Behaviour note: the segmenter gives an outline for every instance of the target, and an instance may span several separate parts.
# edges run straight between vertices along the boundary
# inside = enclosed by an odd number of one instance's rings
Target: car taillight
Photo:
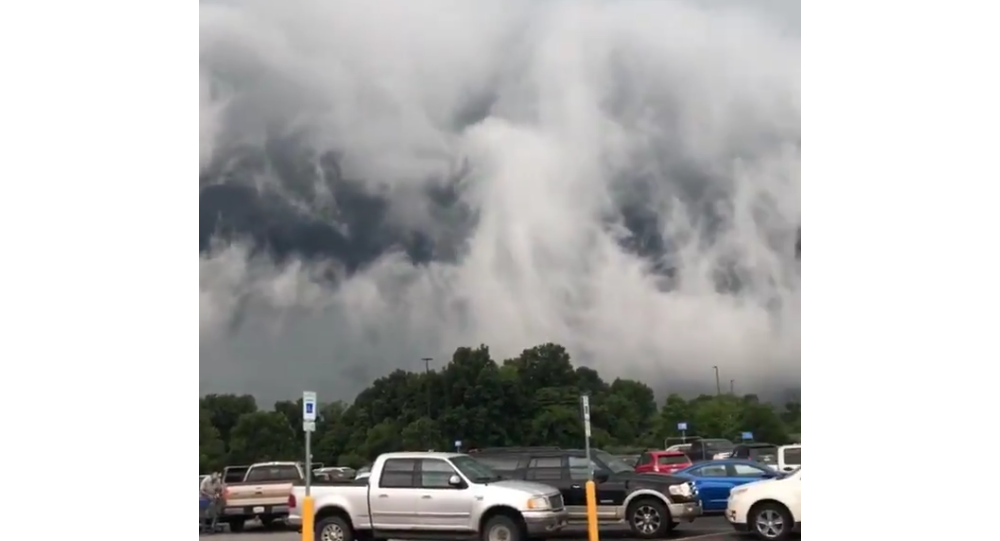
[[[290,509],[294,508],[297,506],[297,502],[294,494],[290,494],[288,498],[287,505]]]

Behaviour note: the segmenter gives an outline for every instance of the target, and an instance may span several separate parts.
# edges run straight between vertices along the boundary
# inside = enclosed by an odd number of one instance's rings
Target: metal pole
[[[585,452],[588,465],[588,479],[585,486],[585,495],[587,522],[588,541],[599,541],[599,537],[597,519],[597,509],[596,488],[594,480],[594,472],[593,463],[591,457],[591,447],[590,443],[591,433],[591,426],[589,396],[584,394],[581,399],[584,420],[585,436]]]
[[[719,367],[717,366],[713,366],[713,368],[715,372],[715,376],[717,387],[717,395],[721,395],[721,386],[719,372]]]
[[[730,394],[735,394],[734,391],[734,381],[732,378],[730,381]]]
[[[426,387],[426,397],[427,417],[431,420],[431,390],[429,374],[429,365],[433,358],[427,357],[420,359],[425,363]]]
[[[305,455],[306,453],[305,462],[305,494],[308,498],[311,494],[311,478],[312,470],[311,443],[311,431],[305,431]]]

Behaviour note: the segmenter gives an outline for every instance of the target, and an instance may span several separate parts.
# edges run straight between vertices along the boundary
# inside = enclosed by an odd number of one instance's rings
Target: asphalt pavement
[[[667,539],[671,540],[710,541],[741,541],[753,539],[752,537],[735,533],[723,517],[702,517],[694,522],[679,525]],[[200,537],[210,537],[214,541],[300,541],[301,534],[293,530],[278,527],[271,529],[263,529],[258,523],[252,522],[247,524],[244,532],[236,534],[226,532],[212,535],[204,534]],[[601,538],[617,541],[637,541],[629,537],[628,529],[605,527],[601,529]],[[556,541],[586,541],[586,529],[581,527],[572,527],[552,539]]]

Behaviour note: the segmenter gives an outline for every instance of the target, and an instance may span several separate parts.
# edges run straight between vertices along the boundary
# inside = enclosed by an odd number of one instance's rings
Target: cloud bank
[[[446,361],[455,347],[487,343],[497,359],[515,355],[524,348],[551,340],[567,346],[577,362],[598,368],[603,375],[636,377],[657,389],[690,392],[714,389],[713,364],[744,393],[798,387],[800,353],[798,235],[800,220],[799,2],[758,1],[582,0],[285,0],[201,1],[200,111],[200,371],[202,392],[250,392],[265,401],[294,397],[307,387],[330,399],[349,399],[372,380],[396,367],[419,369],[421,356]]]

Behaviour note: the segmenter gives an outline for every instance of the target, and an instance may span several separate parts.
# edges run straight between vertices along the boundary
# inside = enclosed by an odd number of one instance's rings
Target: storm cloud
[[[350,399],[372,380],[397,367],[421,369],[421,356],[446,361],[455,347],[488,344],[498,360],[549,340],[567,346],[577,362],[598,368],[605,377],[633,376],[660,390],[692,392],[714,389],[713,364],[747,393],[798,387],[800,353],[798,236],[800,220],[799,3],[773,1],[339,0],[201,1],[200,112],[200,385],[202,392],[250,392],[265,402],[293,397],[308,387],[328,399]]]

